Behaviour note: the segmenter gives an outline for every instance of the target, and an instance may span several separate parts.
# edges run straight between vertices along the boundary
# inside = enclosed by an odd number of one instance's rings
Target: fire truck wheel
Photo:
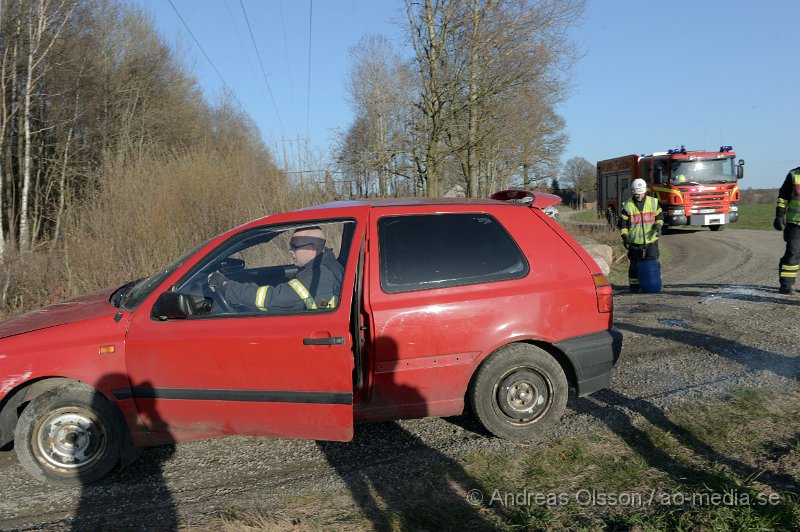
[[[68,486],[78,486],[90,483],[106,475],[118,464],[120,457],[120,444],[122,437],[121,420],[108,400],[88,386],[77,384],[65,384],[54,388],[33,399],[23,411],[18,420],[15,433],[15,451],[22,466],[39,481]]]
[[[724,230],[725,226],[726,225],[713,225],[708,228],[712,231],[720,231]]]
[[[468,400],[473,411],[483,426],[495,436],[516,441],[529,440],[548,431],[561,417],[565,409],[568,393],[568,386],[565,374],[558,362],[550,354],[539,348],[528,344],[514,343],[503,347],[488,357],[481,365],[473,377],[468,393]]]

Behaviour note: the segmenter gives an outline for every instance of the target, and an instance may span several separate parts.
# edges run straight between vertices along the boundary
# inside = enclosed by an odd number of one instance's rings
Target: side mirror
[[[739,180],[743,178],[743,172],[745,161],[742,159],[740,159],[738,164],[736,168],[736,174],[737,180]]]
[[[191,316],[206,314],[210,313],[213,303],[213,299],[200,296],[195,296],[176,292],[168,291],[161,294],[156,301],[151,312],[151,317],[163,321],[174,319],[184,319]]]
[[[653,179],[654,183],[661,184],[665,184],[662,165],[657,163],[653,168]]]

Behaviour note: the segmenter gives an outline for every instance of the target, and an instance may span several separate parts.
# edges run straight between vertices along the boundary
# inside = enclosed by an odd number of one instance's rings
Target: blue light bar
[[[720,152],[725,152],[732,151],[732,146],[721,146],[720,148]]]

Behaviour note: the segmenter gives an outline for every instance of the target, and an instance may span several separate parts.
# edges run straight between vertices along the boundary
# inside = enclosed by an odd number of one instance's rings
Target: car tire
[[[468,392],[468,400],[473,411],[483,426],[495,436],[516,441],[530,440],[548,431],[563,415],[566,405],[568,393],[568,384],[564,371],[554,357],[542,349],[528,344],[517,343],[507,345],[490,355],[480,366],[474,376]]]
[[[120,416],[108,400],[88,386],[68,384],[58,386],[33,399],[23,411],[18,420],[15,432],[15,449],[19,462],[35,479],[48,483],[69,486],[78,486],[94,482],[107,474],[119,463],[122,435]]]

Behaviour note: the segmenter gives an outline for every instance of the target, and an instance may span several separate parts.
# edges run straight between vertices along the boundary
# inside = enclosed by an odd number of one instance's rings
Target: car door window
[[[393,293],[480,283],[518,278],[528,275],[529,267],[524,255],[511,236],[494,217],[481,213],[471,214],[446,214],[385,217],[378,221],[381,287],[385,292]]]
[[[175,290],[197,297],[205,297],[211,308],[198,317],[241,315],[266,315],[328,311],[336,309],[341,295],[341,284],[348,251],[355,224],[351,219],[265,227],[247,230],[232,238],[210,253],[184,280],[176,285]]]

